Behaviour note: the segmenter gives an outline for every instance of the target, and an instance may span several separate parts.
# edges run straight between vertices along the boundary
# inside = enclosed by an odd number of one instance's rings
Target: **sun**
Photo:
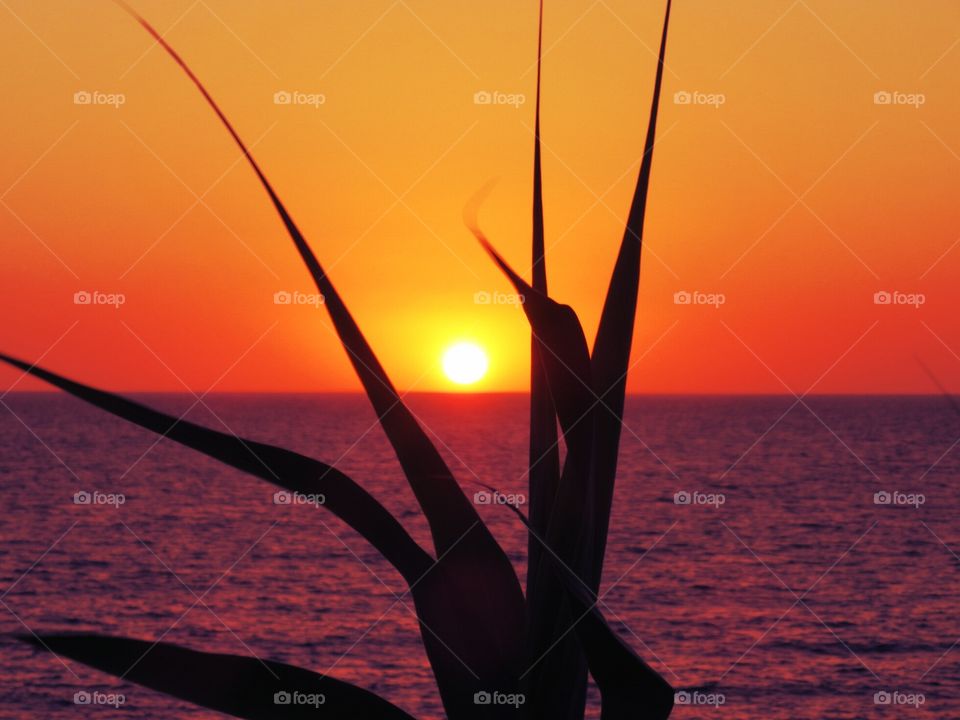
[[[469,385],[475,383],[484,377],[489,367],[488,357],[482,348],[473,342],[459,342],[449,347],[444,353],[442,359],[442,366],[445,374],[453,382],[460,385]]]

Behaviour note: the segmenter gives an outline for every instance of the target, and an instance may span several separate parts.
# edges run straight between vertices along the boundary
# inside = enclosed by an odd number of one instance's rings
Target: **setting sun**
[[[442,364],[444,372],[449,379],[455,383],[463,385],[473,384],[481,379],[486,373],[489,365],[488,358],[483,349],[474,343],[468,342],[460,342],[449,347],[445,352],[442,359]]]

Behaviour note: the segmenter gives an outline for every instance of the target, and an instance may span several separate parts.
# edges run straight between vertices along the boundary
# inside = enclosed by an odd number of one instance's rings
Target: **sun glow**
[[[442,366],[445,374],[453,382],[460,385],[469,385],[475,383],[484,377],[489,365],[488,357],[481,347],[471,342],[459,342],[449,347],[444,353],[442,359]]]

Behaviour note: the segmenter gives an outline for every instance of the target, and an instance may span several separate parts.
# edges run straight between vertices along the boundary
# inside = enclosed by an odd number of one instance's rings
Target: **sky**
[[[960,202],[960,100],[953,81],[960,73],[960,6],[953,0],[730,0],[675,0],[648,212],[630,391],[649,393],[876,393],[937,392],[924,366],[949,389],[960,391]],[[3,0],[0,4],[0,244],[0,349],[89,383],[117,390],[244,392],[352,391],[360,388],[307,273],[249,167],[193,86],[139,26],[109,1]],[[498,179],[479,216],[487,235],[520,272],[529,274],[537,2],[509,0],[473,4],[434,0],[323,1],[131,0],[193,67],[247,141],[402,392],[454,389],[440,369],[443,350],[458,341],[475,341],[489,354],[490,372],[472,390],[524,391],[528,381],[529,330],[509,286],[462,223],[462,208],[481,186]],[[665,2],[658,0],[547,0],[544,25],[543,135],[548,275],[551,295],[575,308],[592,339],[640,164]],[[0,369],[0,391],[40,389],[39,383]]]

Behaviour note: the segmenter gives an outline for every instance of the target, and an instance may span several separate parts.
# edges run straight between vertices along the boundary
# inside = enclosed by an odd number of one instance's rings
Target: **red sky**
[[[960,267],[960,101],[953,82],[960,72],[960,7],[954,2],[782,0],[680,0],[675,7],[650,199],[631,392],[935,392],[917,357],[952,389],[960,389],[960,289],[955,281]],[[0,85],[6,110],[0,118],[1,349],[85,381],[121,390],[317,391],[359,388],[322,307],[274,305],[276,291],[312,291],[310,280],[255,178],[192,85],[141,29],[111,3],[9,0],[0,9]],[[463,204],[492,176],[501,180],[480,214],[486,232],[517,268],[528,268],[536,3],[496,0],[478,8],[433,0],[320,3],[155,0],[135,3],[196,69],[256,154],[397,383],[404,390],[451,389],[439,370],[440,354],[451,342],[470,338],[488,349],[492,370],[478,390],[523,390],[527,381],[527,326],[516,306],[475,303],[475,294],[511,291],[460,221]],[[592,4],[560,0],[546,3],[543,122],[548,264],[552,295],[575,306],[592,338],[642,152],[663,3],[601,0]],[[473,95],[484,90],[526,96],[523,105],[477,105]],[[121,307],[74,304],[76,292],[122,293]],[[722,296],[723,305],[677,305],[678,291]],[[0,388],[39,389],[13,371],[1,370]],[[909,304],[874,304],[876,292],[900,293]],[[299,92],[302,104],[274,104],[276,92]],[[75,104],[77,93],[100,93],[91,104]]]

